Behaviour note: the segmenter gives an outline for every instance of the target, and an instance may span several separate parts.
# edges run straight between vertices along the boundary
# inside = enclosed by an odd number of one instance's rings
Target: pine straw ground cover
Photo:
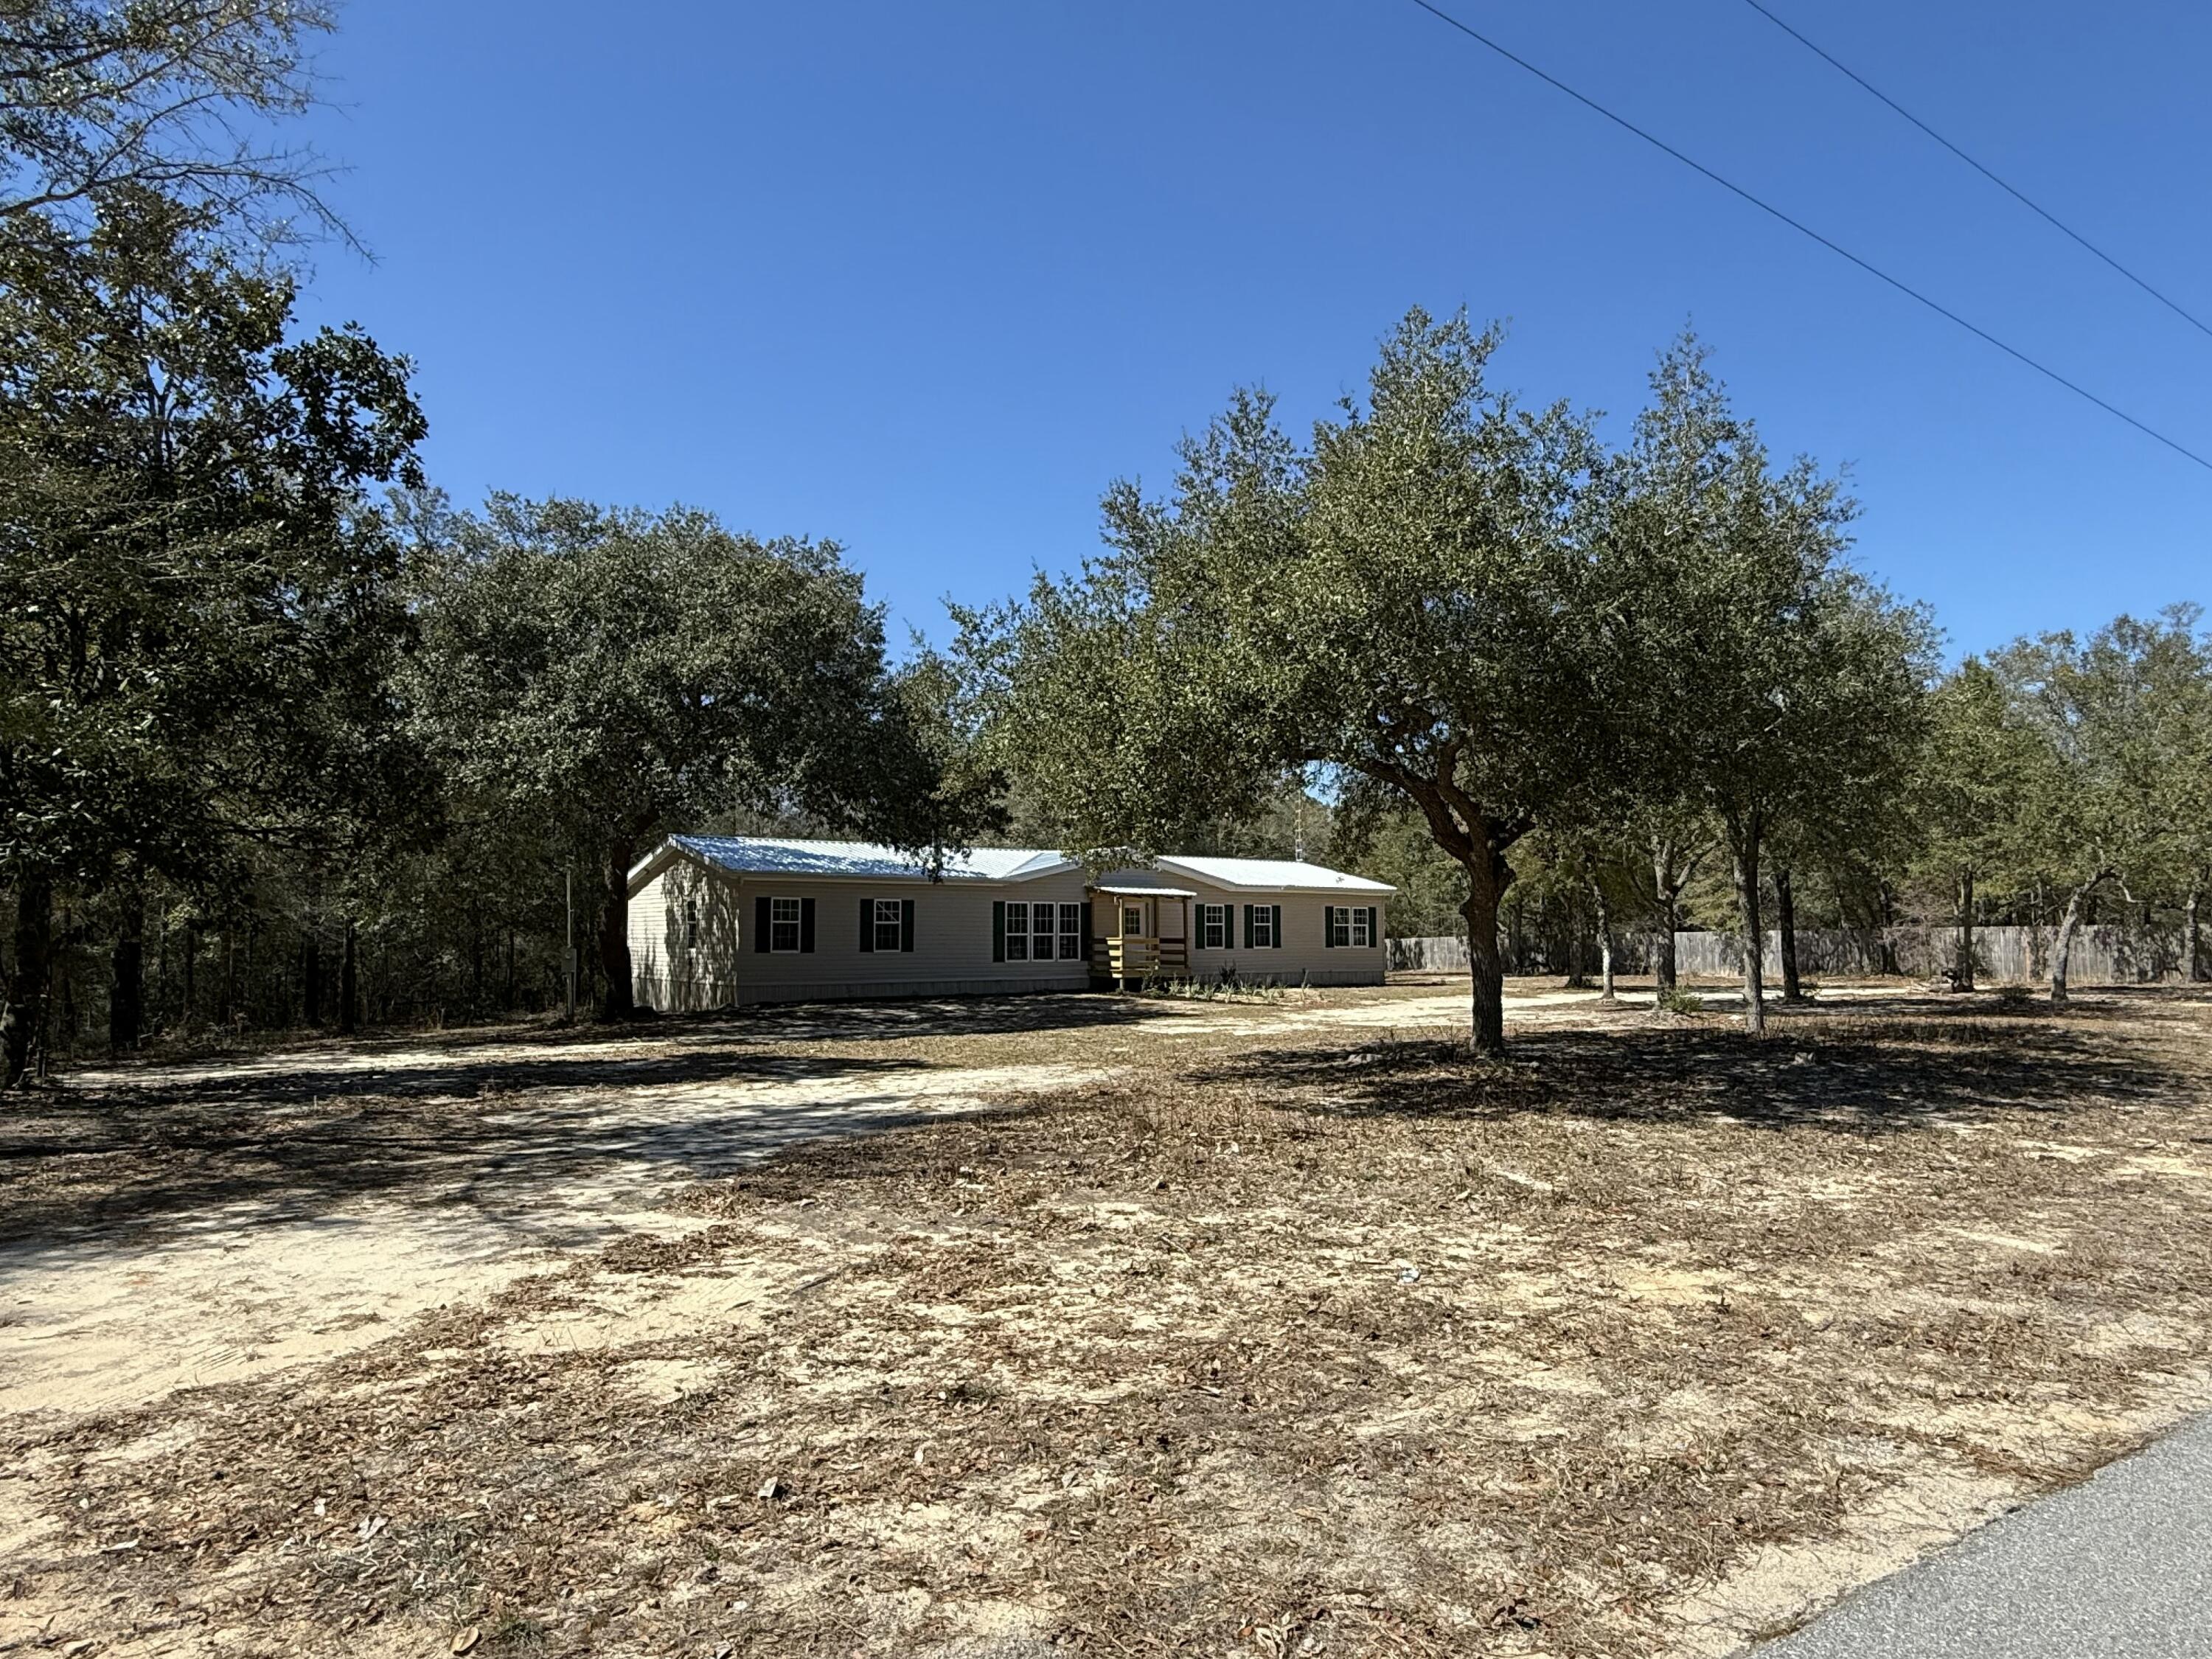
[[[2063,1019],[1934,1004],[1906,1015],[1811,1012],[1755,1042],[1714,1022],[1636,1018],[1527,1038],[1508,1064],[1474,1063],[1443,1045],[1329,1034],[1207,1045],[1141,1079],[866,1139],[817,1145],[680,1200],[705,1225],[684,1238],[629,1243],[303,1376],[202,1392],[11,1448],[70,1533],[14,1588],[100,1609],[102,1651],[714,1654],[1642,1654],[1715,1652],[1910,1545],[2100,1463],[2203,1395],[2212,1324],[2212,1006],[2179,994],[2102,997]]]

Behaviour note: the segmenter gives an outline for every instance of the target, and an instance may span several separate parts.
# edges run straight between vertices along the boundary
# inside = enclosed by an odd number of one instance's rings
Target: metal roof
[[[927,866],[915,857],[887,846],[852,842],[746,836],[675,836],[666,843],[732,872],[805,877],[927,880]],[[1054,850],[1025,848],[975,848],[964,854],[946,855],[943,873],[946,880],[1018,881],[1077,867],[1076,861]],[[633,872],[633,878],[653,861],[650,857]]]
[[[675,853],[685,854],[738,874],[884,880],[927,880],[927,867],[913,855],[884,845],[854,842],[755,836],[672,836],[629,872],[633,888]],[[1216,887],[1251,891],[1296,891],[1381,896],[1397,890],[1389,884],[1299,860],[1162,855],[1151,868],[1113,870],[1095,883],[1102,891],[1117,890],[1113,883],[1146,891],[1182,891],[1166,885],[1174,877],[1198,879]],[[1079,869],[1079,861],[1054,849],[978,848],[945,859],[943,876],[948,881],[1014,882]]]
[[[1257,890],[1310,890],[1335,893],[1384,895],[1396,891],[1394,885],[1299,860],[1176,855],[1160,857],[1155,861],[1162,869],[1196,878],[1219,887]]]

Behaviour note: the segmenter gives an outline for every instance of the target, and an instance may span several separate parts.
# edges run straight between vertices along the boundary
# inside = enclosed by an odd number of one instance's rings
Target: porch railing
[[[1102,975],[1116,980],[1140,978],[1152,975],[1178,975],[1188,973],[1188,940],[1183,937],[1125,936],[1097,941],[1094,962]]]

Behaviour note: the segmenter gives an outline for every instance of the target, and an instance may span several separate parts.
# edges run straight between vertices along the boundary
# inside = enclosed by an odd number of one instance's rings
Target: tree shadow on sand
[[[2193,1102],[2205,1087],[2094,1009],[2068,1019],[1925,1012],[1917,1007],[1909,1018],[1852,1012],[1797,1021],[1762,1038],[1721,1026],[1623,1021],[1604,1030],[1536,1030],[1516,1039],[1505,1061],[1477,1060],[1450,1042],[1387,1040],[1349,1049],[1287,1048],[1251,1051],[1208,1073],[1212,1079],[1282,1089],[1285,1105],[1324,1115],[1497,1118],[1521,1112],[1565,1112],[1602,1121],[1656,1121],[1706,1115],[1771,1130],[1808,1128],[1860,1133],[1907,1131],[2023,1111],[2061,1114],[2091,1105],[2160,1108]]]

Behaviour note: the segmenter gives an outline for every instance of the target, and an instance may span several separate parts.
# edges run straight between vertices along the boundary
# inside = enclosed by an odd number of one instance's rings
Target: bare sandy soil
[[[2064,1018],[1884,987],[1838,988],[1765,1040],[1546,986],[1516,988],[1516,1060],[1484,1066],[1452,1053],[1464,988],[1435,983],[1243,1003],[1079,998],[773,1012],[593,1038],[513,1030],[318,1048],[77,1076],[8,1121],[0,1269],[0,1644],[123,1654],[1045,1652],[1719,1654],[2032,1492],[2079,1474],[2212,1395],[2212,1006],[2182,993],[2094,995]]]

